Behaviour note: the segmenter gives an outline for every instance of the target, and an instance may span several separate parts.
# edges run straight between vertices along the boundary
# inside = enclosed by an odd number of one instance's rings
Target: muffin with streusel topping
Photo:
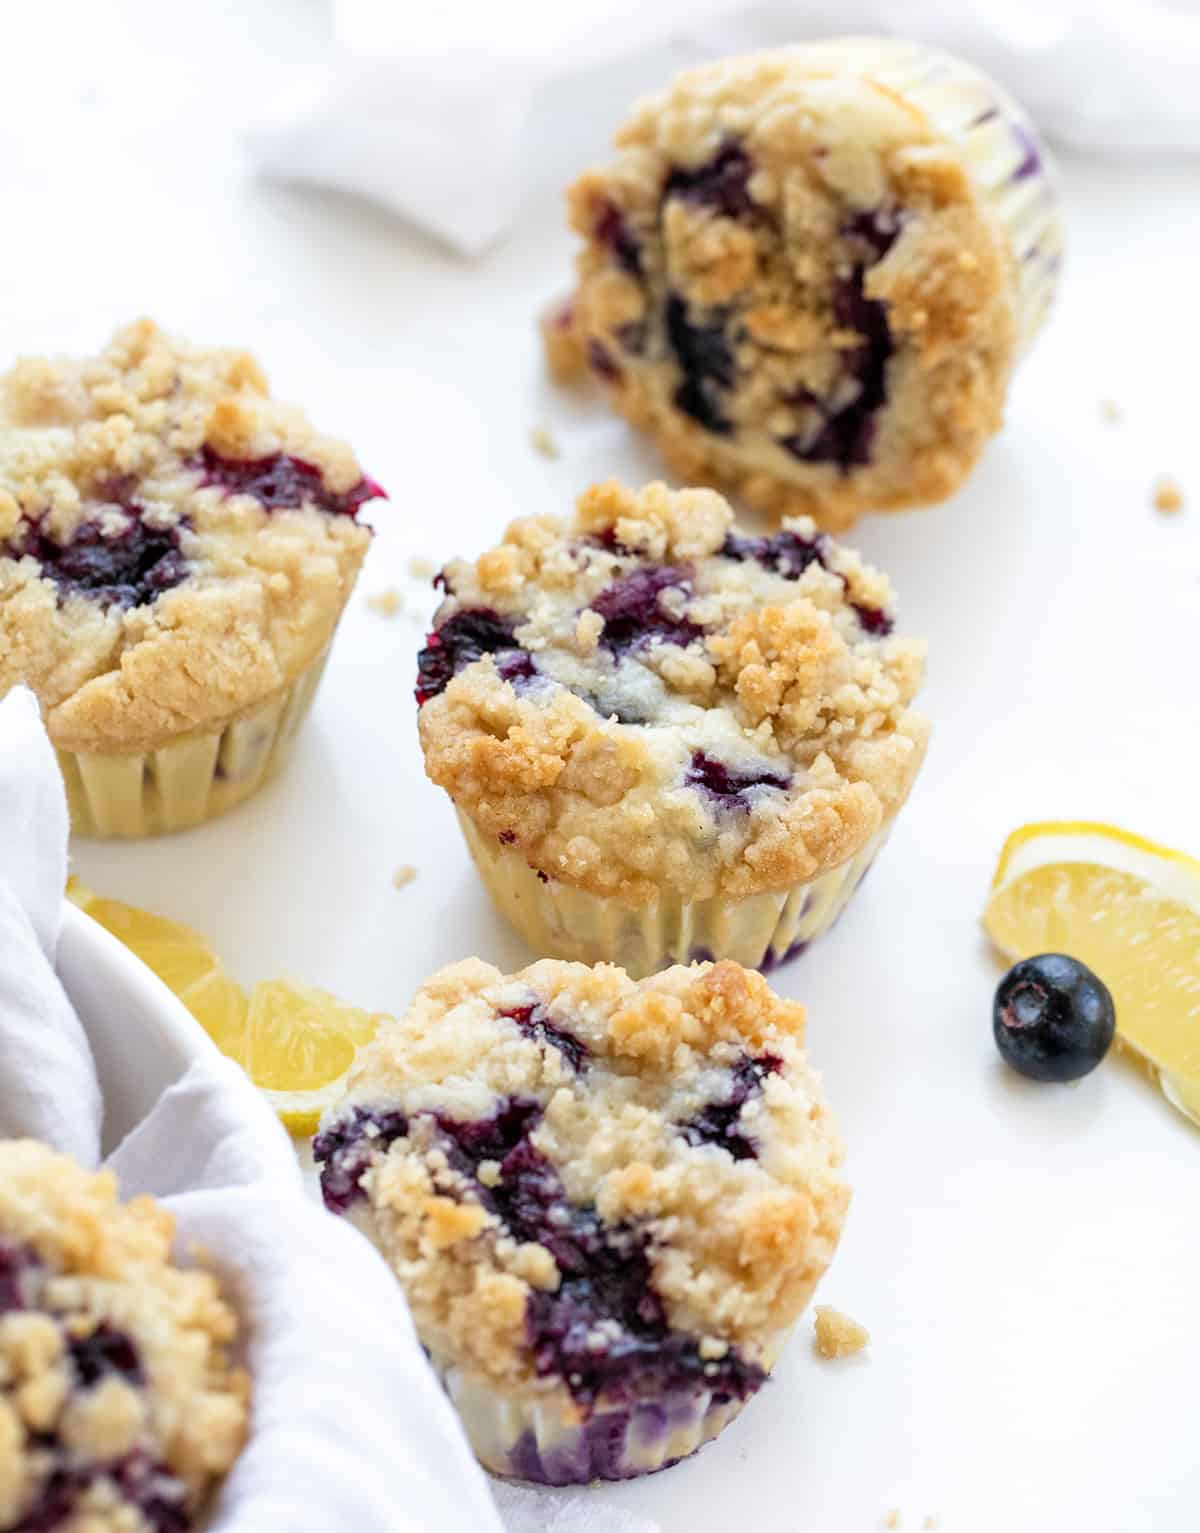
[[[711,1440],[766,1380],[786,1337],[835,1252],[849,1195],[839,1171],[841,1148],[802,1050],[804,1008],[774,996],[763,977],[730,962],[679,967],[637,983],[618,968],[542,961],[510,977],[475,958],[442,970],[421,988],[406,1016],[386,1024],[355,1059],[342,1100],[328,1111],[314,1146],[328,1207],[354,1216],[377,1243],[403,1285],[419,1332],[484,1465],[498,1473],[554,1485],[633,1476],[667,1466]]]
[[[36,692],[65,776],[74,828],[90,835],[138,836],[195,825],[245,799],[282,766],[314,695],[333,635],[369,542],[369,529],[356,520],[361,504],[382,492],[362,471],[347,445],[316,433],[298,410],[272,400],[258,364],[244,351],[194,349],[143,321],[122,330],[99,356],[85,361],[25,359],[0,380],[0,694],[24,681]]]
[[[449,792],[481,875],[499,907],[539,955],[619,963],[635,975],[698,958],[726,958],[763,968],[802,950],[837,918],[885,839],[921,765],[929,726],[909,708],[922,676],[924,644],[894,635],[889,582],[801,518],[769,537],[741,536],[726,502],[712,490],[671,491],[655,483],[636,493],[609,482],[586,491],[571,522],[545,517],[520,520],[476,563],[452,562],[439,577],[446,594],[418,666],[419,731],[428,775]]]
[[[550,366],[561,376],[590,368],[617,410],[651,433],[685,483],[715,483],[778,515],[808,514],[832,531],[849,526],[861,511],[936,502],[957,488],[1000,423],[1013,360],[1031,340],[1051,302],[1060,262],[1061,234],[1043,150],[1026,115],[983,75],[953,58],[899,41],[853,39],[816,43],[702,65],[639,104],[617,135],[615,159],[578,179],[568,194],[571,226],[583,239],[576,293],[547,316],[544,333]]]
[[[147,1197],[120,1204],[111,1173],[91,1173],[39,1143],[0,1141],[0,1529],[101,1533],[184,1533],[196,1524],[210,1490],[236,1460],[246,1436],[248,1382],[229,1359],[237,1325],[211,1274],[178,1268],[170,1262],[172,1218]]]

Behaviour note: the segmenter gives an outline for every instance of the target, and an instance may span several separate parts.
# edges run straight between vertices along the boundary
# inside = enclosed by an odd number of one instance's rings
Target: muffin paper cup
[[[1009,95],[977,69],[949,55],[915,45],[882,41],[850,45],[870,50],[866,65],[869,76],[898,94],[923,113],[933,127],[956,145],[984,202],[1007,231],[1018,266],[1016,315],[1019,351],[1028,351],[1053,302],[1061,266],[1063,239],[1051,162],[1031,119]]]
[[[171,832],[199,825],[247,799],[288,763],[302,722],[311,707],[328,655],[328,647],[292,684],[215,731],[189,734],[152,751],[132,755],[56,752],[67,790],[73,832],[82,836],[135,838]]]
[[[891,816],[854,858],[808,882],[737,899],[721,896],[689,901],[666,890],[651,904],[635,907],[551,879],[544,881],[519,851],[480,829],[467,813],[458,810],[459,821],[478,870],[498,909],[538,955],[593,963],[619,963],[636,979],[676,963],[728,959],[766,971],[800,952],[834,924],[886,840],[896,815]]]

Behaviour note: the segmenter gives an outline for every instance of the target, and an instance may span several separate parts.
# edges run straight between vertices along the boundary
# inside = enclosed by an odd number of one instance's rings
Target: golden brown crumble
[[[830,1306],[817,1305],[815,1309],[815,1345],[821,1356],[827,1359],[838,1359],[857,1354],[870,1345],[870,1332],[850,1317]]]
[[[939,500],[957,489],[1000,422],[1017,343],[1017,300],[1031,267],[1018,267],[1011,240],[956,139],[904,95],[919,50],[905,44],[842,39],[701,65],[637,104],[616,135],[616,158],[580,177],[567,191],[569,223],[582,240],[575,293],[544,316],[541,330],[551,373],[566,381],[590,366],[617,411],[653,436],[672,470],[685,482],[718,484],[773,515],[808,515],[835,532],[850,525],[864,509],[892,509]],[[886,400],[859,439],[814,450],[823,423],[867,388],[846,355],[858,356],[870,315],[863,302],[887,306]],[[998,155],[1020,156],[1002,127]],[[866,275],[858,299],[846,287],[856,271]],[[977,75],[981,124],[990,96]]]
[[[1185,498],[1181,487],[1176,480],[1168,476],[1163,476],[1156,481],[1153,497],[1154,508],[1161,513],[1171,514],[1181,511],[1185,504]]]
[[[363,479],[349,446],[315,432],[298,410],[273,400],[257,363],[245,351],[192,349],[144,319],[119,331],[101,355],[84,361],[25,358],[0,381],[0,693],[23,681],[37,693],[53,742],[63,750],[134,754],[155,748],[185,733],[215,729],[285,690],[327,647],[369,542],[369,531],[348,516],[326,514],[312,506],[268,512],[253,496],[204,485],[196,460],[207,448],[236,461],[289,454],[318,469],[328,490],[344,495]],[[132,484],[148,525],[178,530],[189,577],[148,604],[129,607],[60,594],[35,559],[4,552],[24,524],[35,524],[56,541],[65,544],[87,519],[122,515],[114,501]]]
[[[127,1501],[115,1493],[105,1469],[131,1455],[143,1456],[179,1480],[193,1509],[215,1479],[228,1471],[242,1448],[247,1429],[248,1378],[229,1361],[237,1323],[210,1273],[171,1265],[172,1217],[147,1197],[120,1204],[111,1172],[90,1173],[32,1140],[0,1142],[0,1249],[9,1253],[8,1275],[23,1285],[23,1304],[0,1317],[0,1527],[20,1525],[49,1477],[68,1460],[75,1472],[95,1475],[80,1491],[79,1526],[100,1533],[127,1533],[140,1524]],[[89,1384],[81,1383],[70,1350],[98,1334],[124,1337],[136,1350],[137,1377],[115,1368]]]
[[[412,865],[401,865],[394,871],[392,879],[393,887],[399,890],[413,882],[418,877],[418,869]]]
[[[511,621],[543,680],[520,688],[503,679],[490,655],[470,665],[420,708],[419,727],[428,773],[482,829],[514,847],[547,877],[637,905],[666,885],[692,898],[782,889],[836,867],[857,853],[903,802],[923,756],[929,725],[909,708],[922,676],[924,644],[863,631],[861,612],[884,613],[892,596],[886,578],[826,539],[799,579],[790,579],[754,559],[721,557],[733,515],[719,494],[652,484],[635,493],[610,481],[584,493],[572,523],[541,516],[514,522],[499,545],[472,562],[454,561],[445,570],[449,594],[437,621],[459,610],[488,609]],[[591,605],[610,584],[644,569],[687,565],[689,586],[668,591],[669,615],[704,629],[695,643],[663,642],[616,659],[604,645],[605,621]],[[775,774],[789,786],[732,812],[687,784],[689,763],[697,752],[737,770]],[[787,529],[804,544],[818,538],[812,522],[796,520]]]
[[[386,618],[394,617],[404,610],[404,595],[397,587],[388,587],[368,597],[367,605],[371,611]]]
[[[531,446],[539,455],[549,459],[557,459],[560,455],[559,447],[556,439],[548,427],[539,424],[531,428],[530,437]]]
[[[539,1103],[543,1111],[529,1141],[552,1165],[572,1206],[594,1206],[607,1226],[633,1221],[648,1234],[652,1280],[674,1326],[704,1339],[710,1356],[733,1344],[772,1362],[778,1335],[795,1321],[833,1254],[849,1196],[840,1174],[841,1148],[803,1054],[804,1008],[773,994],[763,977],[732,962],[676,967],[637,983],[616,966],[541,961],[510,977],[473,958],[441,970],[421,988],[406,1016],[386,1023],[355,1059],[344,1099],[326,1115],[327,1126],[359,1108],[407,1114],[408,1132],[374,1157],[363,1179],[373,1234],[402,1281],[423,1340],[436,1355],[517,1393],[554,1387],[535,1377],[525,1332],[525,1305],[532,1289],[556,1289],[560,1275],[552,1253],[540,1243],[517,1243],[479,1201],[472,1183],[450,1167],[428,1114],[470,1123],[514,1098]],[[678,1129],[717,1097],[746,1053],[777,1059],[750,1118],[758,1158],[737,1160],[710,1144],[695,1146]],[[578,1072],[560,1049],[521,1033],[507,1016],[535,998],[550,1021],[588,1051],[586,1069]],[[495,1186],[500,1168],[483,1162],[479,1181]]]

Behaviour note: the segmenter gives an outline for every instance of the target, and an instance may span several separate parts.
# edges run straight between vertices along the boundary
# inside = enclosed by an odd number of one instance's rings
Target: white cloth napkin
[[[381,203],[467,255],[481,252],[511,225],[524,202],[558,184],[604,148],[632,97],[663,82],[676,69],[705,57],[832,34],[902,34],[971,57],[1019,97],[1051,137],[1070,147],[1113,154],[1200,152],[1200,11],[1188,0],[904,0],[595,0],[573,6],[556,0],[442,0],[439,5],[395,4],[393,0],[332,0],[334,43],[327,81],[315,98],[281,101],[249,141],[252,158],[268,176],[335,186]]]
[[[254,1392],[251,1440],[220,1494],[211,1533],[435,1533],[498,1533],[502,1524],[452,1410],[424,1360],[399,1288],[370,1243],[307,1199],[295,1157],[283,1129],[262,1113],[252,1085],[233,1063],[218,1059],[192,1068],[110,1158],[125,1196],[146,1191],[162,1197],[177,1217],[180,1255],[203,1246],[222,1276],[245,1321]],[[94,1166],[99,1153],[100,1093],[86,1037],[52,968],[66,871],[67,818],[61,783],[32,696],[19,690],[0,702],[0,1136],[36,1136]]]

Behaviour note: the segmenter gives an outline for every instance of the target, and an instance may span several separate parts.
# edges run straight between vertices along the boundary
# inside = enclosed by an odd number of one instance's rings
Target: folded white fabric
[[[399,1289],[380,1257],[362,1237],[308,1200],[289,1140],[239,1068],[217,1056],[192,1068],[110,1158],[125,1196],[146,1192],[161,1197],[177,1217],[180,1255],[203,1246],[244,1318],[255,1391],[250,1442],[221,1492],[211,1533],[327,1533],[332,1527],[372,1533],[500,1533],[498,1515],[450,1406],[424,1360]],[[99,1153],[100,1093],[87,1041],[52,967],[66,870],[67,815],[54,759],[30,694],[16,691],[0,703],[0,1136],[36,1136],[94,1166]]]
[[[833,34],[902,34],[968,56],[1014,92],[1053,139],[1075,148],[1115,154],[1200,151],[1200,14],[1163,0],[911,0],[658,0],[594,0],[585,6],[526,0],[499,7],[490,0],[444,0],[437,6],[396,5],[393,0],[332,0],[335,42],[328,80],[317,100],[277,103],[273,119],[250,136],[251,154],[264,174],[335,186],[374,199],[467,254],[477,254],[510,226],[524,200],[561,181],[604,147],[631,97],[662,82],[673,70],[705,57]]]

